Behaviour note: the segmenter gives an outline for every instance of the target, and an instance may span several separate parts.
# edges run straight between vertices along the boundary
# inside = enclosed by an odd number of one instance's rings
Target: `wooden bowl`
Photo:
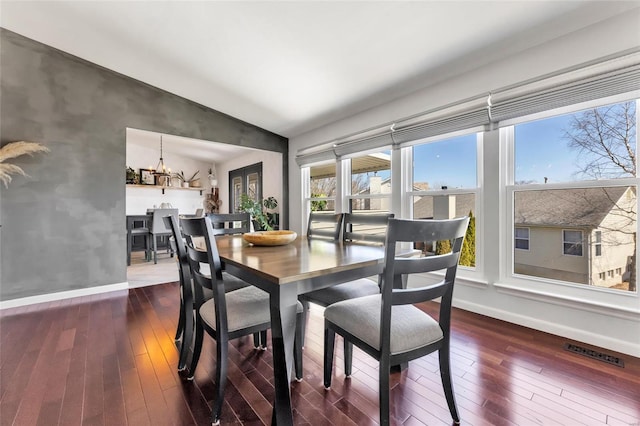
[[[288,244],[297,238],[296,232],[288,230],[279,230],[277,231],[260,231],[243,234],[243,239],[251,244],[259,246],[275,246]]]

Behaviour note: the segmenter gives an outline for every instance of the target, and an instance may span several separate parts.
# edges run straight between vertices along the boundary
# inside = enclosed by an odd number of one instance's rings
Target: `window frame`
[[[519,274],[514,273],[514,219],[513,215],[515,192],[548,189],[560,189],[623,186],[634,186],[640,192],[640,180],[638,171],[635,177],[629,177],[614,179],[589,180],[558,183],[514,185],[515,165],[515,148],[514,125],[549,118],[559,115],[575,113],[587,109],[617,103],[636,101],[636,123],[640,123],[640,92],[637,91],[573,105],[504,121],[500,123],[498,140],[501,147],[499,159],[500,178],[501,208],[500,232],[503,245],[499,261],[500,278],[494,285],[498,287],[510,288],[524,295],[529,294],[549,300],[573,300],[593,306],[605,306],[626,309],[637,310],[640,302],[640,291],[628,292],[591,285],[575,283]],[[636,153],[640,152],[640,132],[636,126]],[[637,197],[636,211],[640,213],[640,197]],[[640,230],[640,221],[636,220],[636,228]],[[636,252],[640,254],[638,243],[636,241]],[[636,267],[640,267],[639,261]]]

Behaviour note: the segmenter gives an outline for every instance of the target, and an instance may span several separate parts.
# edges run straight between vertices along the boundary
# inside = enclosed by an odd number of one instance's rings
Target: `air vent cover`
[[[576,345],[568,343],[564,343],[564,349],[568,351],[576,353],[584,356],[602,361],[619,367],[624,368],[624,361],[618,357]]]

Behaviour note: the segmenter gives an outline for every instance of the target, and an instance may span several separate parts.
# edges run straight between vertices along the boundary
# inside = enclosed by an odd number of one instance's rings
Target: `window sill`
[[[527,288],[521,286],[498,282],[493,284],[497,292],[551,304],[573,308],[628,320],[640,321],[640,308],[636,308],[609,304],[572,296],[555,294],[535,289]],[[619,294],[620,297],[638,296],[634,293],[632,294]]]

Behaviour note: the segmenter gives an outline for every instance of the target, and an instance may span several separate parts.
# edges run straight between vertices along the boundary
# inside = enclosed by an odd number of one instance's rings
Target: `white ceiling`
[[[228,144],[201,140],[172,135],[162,134],[144,130],[128,128],[126,134],[127,140],[127,144],[137,145],[151,149],[156,150],[160,153],[160,137],[162,136],[163,153],[170,153],[181,156],[191,158],[197,161],[212,163],[222,163],[238,157],[249,152],[255,152],[255,149]]]
[[[640,5],[638,1],[618,2],[612,1],[592,2],[574,1],[367,1],[274,2],[160,1],[118,2],[110,1],[0,2],[0,22],[3,27],[287,137],[291,137],[391,100],[431,84],[592,24]]]

